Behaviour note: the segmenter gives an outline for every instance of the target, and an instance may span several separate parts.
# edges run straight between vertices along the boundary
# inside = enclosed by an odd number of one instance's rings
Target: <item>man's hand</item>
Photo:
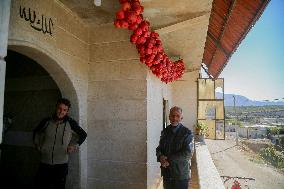
[[[79,148],[77,147],[79,146],[68,146],[67,149],[67,153],[72,153],[77,152]]]
[[[162,155],[161,155],[159,159],[160,159],[161,166],[165,168],[169,166],[169,163],[166,156]]]

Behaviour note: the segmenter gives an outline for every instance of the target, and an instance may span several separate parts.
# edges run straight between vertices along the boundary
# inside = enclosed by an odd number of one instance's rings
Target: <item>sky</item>
[[[280,98],[284,101],[284,75],[284,0],[271,0],[262,15],[239,46],[237,50],[232,56],[227,65],[224,69],[219,78],[224,78],[224,89],[226,94],[237,94],[245,96],[252,100],[272,100]]]

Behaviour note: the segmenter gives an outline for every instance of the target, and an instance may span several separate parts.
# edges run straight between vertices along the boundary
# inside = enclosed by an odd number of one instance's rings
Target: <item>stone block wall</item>
[[[138,54],[134,46],[129,41],[131,31],[117,29],[111,24],[97,26],[87,26],[69,9],[68,9],[58,0],[51,1],[39,0],[23,0],[19,1],[13,0],[11,10],[11,19],[9,27],[9,49],[30,57],[41,65],[52,77],[64,97],[70,98],[73,104],[71,115],[78,119],[82,127],[88,131],[88,141],[81,146],[80,155],[71,156],[72,162],[70,169],[68,188],[95,188],[118,189],[122,188],[135,189],[154,189],[160,187],[161,181],[159,165],[156,161],[155,152],[163,125],[163,99],[168,100],[170,108],[174,105],[181,106],[184,110],[184,124],[190,128],[194,125],[196,118],[196,85],[195,81],[198,76],[197,72],[188,73],[180,80],[172,84],[164,84],[150,72],[146,66],[140,63]],[[193,23],[188,26],[192,31],[192,42],[184,46],[183,52],[193,57],[192,62],[194,67],[198,66],[202,57],[203,46],[199,46],[205,39],[207,29],[204,29],[209,18],[209,12],[205,15],[187,23]],[[20,8],[33,11],[39,16],[44,15],[47,19],[51,18],[53,22],[52,35],[38,31],[31,27],[31,22],[20,17]],[[166,32],[161,35],[161,39],[165,42],[165,47],[175,48],[172,41],[177,41],[174,37],[187,32],[187,27],[176,33]],[[186,49],[194,49],[188,54]],[[198,38],[194,38],[196,33],[200,34]],[[184,39],[178,39],[182,44]]]
[[[161,132],[163,128],[163,99],[169,101],[169,105],[171,108],[172,100],[171,84],[167,84],[163,83],[150,72],[148,72],[147,83],[147,189],[157,189],[161,183],[160,169],[160,165],[157,161],[156,154],[156,148],[159,142]]]
[[[50,75],[60,90],[62,96],[70,99],[72,103],[71,114],[86,131],[87,129],[87,101],[88,81],[89,59],[89,32],[88,27],[84,25],[82,21],[70,10],[65,7],[62,3],[56,0],[52,1],[38,0],[20,0],[22,1],[13,0],[11,4],[11,12],[9,28],[8,49],[18,52],[32,59],[42,66]],[[80,154],[75,154],[71,156],[71,163],[68,180],[67,184],[68,188],[86,188],[87,168],[87,141],[81,147]],[[40,24],[37,24],[38,20],[42,21],[42,17],[47,19],[47,27],[49,27],[49,19],[51,19],[53,24],[51,27],[51,35],[42,31],[43,29]],[[26,20],[23,12],[24,7],[26,14]],[[36,20],[32,21],[34,15],[36,16]],[[29,17],[29,9],[31,13],[31,17]]]
[[[88,103],[88,130],[89,134],[88,143],[88,188],[91,189],[95,188],[118,189],[126,188],[131,189],[142,189],[146,188],[147,169],[146,165],[147,157],[147,146],[146,142],[147,132],[147,101],[146,103],[147,92],[146,71],[144,65],[140,64],[135,47],[129,41],[129,35],[128,31],[115,29],[112,24],[91,28],[90,39],[90,61]]]
[[[177,106],[180,106],[183,110],[183,117],[182,123],[187,127],[193,130],[193,127],[196,122],[197,118],[197,85],[196,81],[198,77],[198,72],[190,72],[185,74],[181,80],[175,82],[172,86],[173,100],[173,104]]]

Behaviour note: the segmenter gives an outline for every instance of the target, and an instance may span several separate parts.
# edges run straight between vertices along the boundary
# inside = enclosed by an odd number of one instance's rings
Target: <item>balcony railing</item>
[[[190,189],[225,189],[223,182],[214,164],[211,156],[207,146],[203,139],[199,137],[195,137],[195,153],[192,160],[192,176]]]

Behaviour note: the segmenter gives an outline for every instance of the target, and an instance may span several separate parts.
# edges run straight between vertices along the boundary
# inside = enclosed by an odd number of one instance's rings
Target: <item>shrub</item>
[[[273,147],[271,145],[270,147],[264,148],[261,149],[259,153],[261,157],[272,165],[281,170],[284,171],[284,156],[278,151]]]

